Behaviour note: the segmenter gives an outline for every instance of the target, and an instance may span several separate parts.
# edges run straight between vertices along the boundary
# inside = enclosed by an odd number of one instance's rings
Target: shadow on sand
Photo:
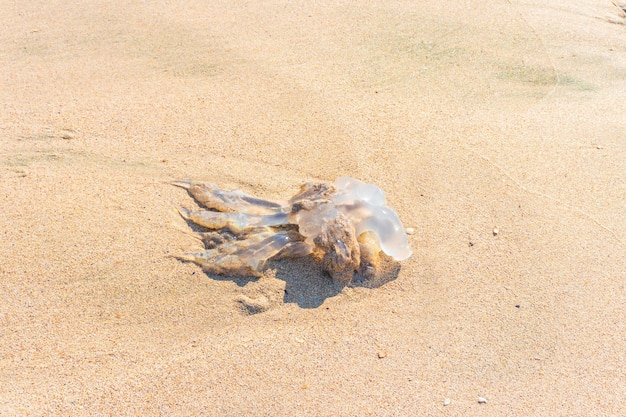
[[[267,262],[265,270],[275,273],[275,278],[285,282],[282,298],[282,303],[296,303],[300,308],[311,309],[320,307],[326,299],[339,295],[346,287],[376,289],[398,278],[401,267],[400,264],[387,257],[381,261],[380,269],[374,278],[365,278],[356,274],[350,283],[336,283],[331,278],[321,267],[320,263],[311,256],[293,259],[286,259],[275,261],[271,260]],[[209,278],[220,281],[231,281],[243,288],[250,288],[256,284],[261,285],[265,277],[234,277],[205,273]],[[247,312],[253,314],[264,311],[260,306],[250,305]]]

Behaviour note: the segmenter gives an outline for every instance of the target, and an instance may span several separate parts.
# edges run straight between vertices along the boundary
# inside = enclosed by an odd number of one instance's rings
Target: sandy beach
[[[306,2],[286,1],[44,1],[16,2],[0,0],[0,403],[1,416],[626,416],[626,15],[619,3],[603,0],[422,1]],[[337,286],[312,258],[272,261],[260,278],[214,276],[172,256],[201,248],[176,208],[196,206],[188,194],[168,182],[189,177],[272,199],[289,199],[304,181],[331,182],[342,175],[379,185],[405,225],[416,231],[408,237],[414,254],[382,279]],[[241,300],[256,300],[264,305],[258,312]]]

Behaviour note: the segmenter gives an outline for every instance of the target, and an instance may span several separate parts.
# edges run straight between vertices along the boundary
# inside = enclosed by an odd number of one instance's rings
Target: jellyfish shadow
[[[268,260],[264,271],[273,271],[275,278],[285,282],[284,293],[282,297],[282,304],[293,303],[304,309],[316,309],[323,305],[326,300],[342,293],[346,287],[373,289],[379,288],[392,281],[396,280],[399,275],[401,268],[400,264],[390,258],[383,261],[380,269],[374,277],[367,278],[355,273],[353,281],[342,283],[333,281],[329,274],[323,270],[321,264],[312,255],[302,258],[275,260]],[[265,277],[235,276],[227,276],[204,272],[210,279],[221,281],[230,281],[243,288],[252,283],[260,282]]]

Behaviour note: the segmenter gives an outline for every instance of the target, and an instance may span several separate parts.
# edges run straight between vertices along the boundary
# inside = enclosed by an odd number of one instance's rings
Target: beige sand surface
[[[409,1],[76,1],[0,1],[0,416],[80,415],[343,416],[625,416],[626,408],[626,17],[611,0]],[[199,247],[174,208],[194,205],[187,193],[165,182],[182,177],[201,179],[271,198],[287,198],[305,180],[331,181],[343,174],[380,185],[412,234],[413,255],[390,280],[337,288],[312,260],[274,262],[259,281],[208,276],[193,265],[181,263],[169,256]],[[242,309],[242,297],[264,301],[270,309],[255,315]]]

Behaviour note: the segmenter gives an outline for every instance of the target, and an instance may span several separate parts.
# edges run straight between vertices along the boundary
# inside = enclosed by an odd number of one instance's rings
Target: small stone
[[[378,352],[378,355],[377,353],[379,359],[381,359],[387,357],[387,351],[383,350],[382,350]]]
[[[64,129],[61,131],[61,135],[60,135],[62,139],[69,140],[73,139],[76,137],[76,133],[74,130],[70,129]]]
[[[478,403],[481,404],[486,404],[487,402],[487,400],[483,397],[478,397]]]
[[[407,227],[405,231],[407,235],[413,235],[415,233],[415,229],[410,227],[408,229]]]
[[[446,406],[450,405],[451,404],[451,400],[449,398],[445,398],[447,399],[444,399],[443,405]]]
[[[492,232],[494,236],[497,236],[499,233],[499,229],[496,227],[494,227]]]

